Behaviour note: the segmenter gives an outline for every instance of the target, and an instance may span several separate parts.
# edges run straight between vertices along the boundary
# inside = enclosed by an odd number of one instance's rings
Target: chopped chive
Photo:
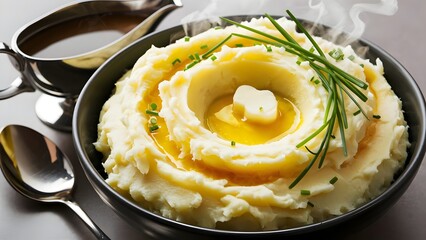
[[[200,49],[204,49],[208,48],[208,45],[206,44],[203,45],[202,46],[201,44]]]
[[[158,112],[151,110],[147,109],[146,112],[146,114],[156,116],[160,115],[158,113]]]
[[[364,64],[360,64],[361,67],[364,68]]]
[[[149,129],[151,133],[159,129],[159,126],[157,125],[152,125],[154,126],[150,126]]]
[[[153,117],[151,117],[149,121],[150,124],[155,125],[156,125],[158,121],[157,122],[157,118]]]
[[[198,63],[200,62],[198,61],[194,61],[190,63],[185,67],[185,70],[187,70],[191,68],[197,64]]]
[[[314,81],[315,77],[313,75],[310,80],[311,82]]]
[[[340,61],[344,59],[344,55],[343,51],[339,48],[338,49],[334,49],[331,51],[329,53],[330,56],[337,61]]]
[[[354,55],[350,55],[348,58],[349,60],[354,61],[355,60],[355,56]]]
[[[235,44],[236,47],[243,47],[243,44],[239,43]]]
[[[213,55],[209,58],[213,61],[214,61],[218,58],[214,55]]]
[[[312,54],[315,50],[316,49],[312,46],[309,50]]]
[[[263,107],[261,107],[263,106],[259,107],[259,111],[263,111]]]
[[[355,116],[356,116],[361,113],[361,110],[358,110],[352,114]]]
[[[218,30],[223,28],[221,26],[217,26],[213,29]]]
[[[313,82],[316,84],[319,84],[320,82],[321,81],[317,79]]]
[[[231,141],[231,146],[235,146],[236,144],[236,142],[235,141]]]
[[[268,52],[272,52],[272,47],[267,45],[264,45],[267,51]]]
[[[311,190],[302,189],[301,191],[300,189],[300,194],[304,196],[307,196],[311,194],[310,191]]]
[[[297,65],[301,65],[301,61],[299,60],[297,60],[296,63]]]
[[[198,53],[195,53],[194,55],[196,60],[199,61],[201,61],[200,57]]]
[[[307,204],[309,207],[314,207],[314,204],[312,202],[308,201]]]
[[[184,40],[186,41],[184,42],[189,42],[190,41],[190,37],[189,36],[185,36]]]
[[[331,179],[330,179],[329,183],[331,184],[335,184],[338,180],[339,179],[335,176]]]
[[[379,115],[373,115],[372,117],[376,119],[380,119],[382,117]]]
[[[181,63],[181,60],[178,58],[176,58],[172,63],[172,65],[174,65],[178,63]]]
[[[192,54],[187,57],[191,60],[195,60],[194,54],[193,56]]]
[[[150,106],[151,110],[155,111],[156,109],[157,111],[157,104],[155,103],[151,103]]]

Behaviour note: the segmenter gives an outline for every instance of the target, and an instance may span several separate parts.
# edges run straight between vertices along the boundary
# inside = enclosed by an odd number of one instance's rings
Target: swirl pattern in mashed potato
[[[317,222],[349,211],[381,193],[391,182],[395,173],[403,166],[407,154],[408,134],[400,102],[383,76],[384,70],[380,59],[374,64],[357,56],[350,46],[341,47],[320,38],[314,38],[325,53],[340,47],[345,56],[355,56],[338,61],[330,57],[329,61],[368,84],[368,88],[363,92],[369,99],[360,103],[368,117],[356,113],[358,108],[349,98],[345,99],[348,127],[345,133],[348,155],[343,154],[340,136],[337,127],[329,146],[324,164],[321,168],[313,167],[293,189],[288,187],[313,157],[309,149],[319,148],[324,132],[307,143],[307,148],[295,146],[323,125],[328,93],[315,79],[316,75],[307,62],[299,62],[297,57],[278,47],[260,45],[246,39],[232,38],[211,57],[189,67],[192,58],[196,58],[232,33],[254,34],[232,25],[223,29],[212,29],[193,37],[180,40],[163,48],[152,47],[138,60],[133,69],[117,82],[115,92],[103,107],[98,128],[98,140],[94,146],[105,155],[104,167],[108,175],[107,181],[114,189],[148,209],[168,218],[204,227],[249,231],[287,228]],[[272,92],[277,100],[277,117],[267,123],[251,123],[233,111],[233,95],[242,84]],[[294,22],[282,18],[277,21],[306,49],[312,48],[305,36],[296,32]],[[261,31],[279,37],[280,33],[267,19],[261,18],[244,23]],[[154,108],[160,116],[148,115],[145,110]],[[158,129],[150,129],[153,123]]]

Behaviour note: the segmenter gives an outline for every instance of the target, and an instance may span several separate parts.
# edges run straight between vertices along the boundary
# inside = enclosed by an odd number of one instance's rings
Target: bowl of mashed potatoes
[[[294,21],[284,18],[272,21],[266,17],[258,17],[242,22],[243,26],[212,27],[194,36],[184,36],[182,26],[176,27],[144,37],[116,55],[98,70],[84,88],[78,100],[73,123],[73,137],[83,169],[101,198],[121,216],[138,228],[162,239],[269,238],[321,236],[328,233],[338,234],[365,226],[381,215],[399,199],[415,176],[425,154],[425,105],[423,97],[413,78],[395,59],[373,43],[360,41],[370,48],[365,56],[358,56],[351,46],[339,46],[316,35],[313,41],[298,30]],[[289,44],[283,46],[279,39],[284,39],[282,28],[289,36]],[[272,42],[261,33],[278,38]],[[300,48],[303,54],[299,55],[293,51]]]

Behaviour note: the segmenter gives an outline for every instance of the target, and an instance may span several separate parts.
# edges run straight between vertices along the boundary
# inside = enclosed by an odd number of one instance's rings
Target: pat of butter
[[[271,123],[275,121],[277,117],[277,109],[278,103],[274,95],[271,91],[267,90],[258,90],[251,86],[245,85],[241,85],[236,91],[233,97],[233,111],[238,114],[243,115],[246,120],[251,122],[263,124],[267,124]]]

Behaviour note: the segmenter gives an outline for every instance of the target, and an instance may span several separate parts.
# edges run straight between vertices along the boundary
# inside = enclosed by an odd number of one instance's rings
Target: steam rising
[[[186,16],[182,21],[185,31],[187,35],[194,35],[204,30],[213,24],[219,22],[219,16],[242,15],[262,15],[266,12],[272,15],[282,16],[288,8],[297,18],[308,20],[314,23],[311,30],[315,30],[315,35],[320,35],[330,40],[339,44],[346,45],[352,43],[361,37],[364,31],[366,26],[365,22],[361,19],[362,13],[371,13],[389,16],[395,14],[398,9],[398,0],[363,0],[346,0],[344,1],[332,0],[245,0],[241,1],[223,0],[202,0],[208,4],[202,9]],[[189,22],[197,22],[203,20],[208,20],[196,25],[188,25]],[[323,29],[323,25],[331,27]]]

